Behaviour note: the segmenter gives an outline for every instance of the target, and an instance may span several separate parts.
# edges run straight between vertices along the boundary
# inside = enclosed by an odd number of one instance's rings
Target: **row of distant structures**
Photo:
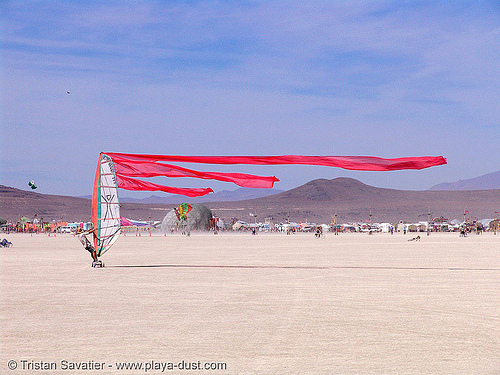
[[[191,227],[186,223],[162,227],[160,221],[138,221],[126,219],[127,225],[122,225],[123,232],[151,231],[174,232],[190,230],[239,231],[280,232],[288,233],[303,232],[314,232],[319,229],[323,232],[354,233],[373,232],[389,233],[400,232],[404,233],[411,232],[458,232],[465,228],[469,231],[481,232],[486,231],[500,231],[500,219],[482,220],[478,222],[461,222],[457,220],[444,223],[423,222],[413,223],[407,223],[401,222],[395,225],[390,223],[345,223],[336,225],[320,224],[304,222],[300,223],[293,222],[287,223],[258,222],[250,223],[238,220],[232,225],[227,226],[222,220],[217,218],[216,225],[212,227],[202,228],[195,226]],[[69,233],[76,233],[79,228],[86,230],[92,227],[92,222],[67,222],[45,223],[34,223],[29,222],[1,225],[4,231],[24,232]]]
[[[412,223],[400,222],[396,224],[383,222],[381,223],[366,223],[352,222],[340,224],[320,224],[304,222],[300,223],[295,222],[274,224],[268,221],[264,222],[249,223],[239,220],[232,225],[232,230],[253,230],[254,228],[259,231],[296,232],[312,232],[320,228],[322,232],[380,232],[384,233],[403,232],[458,232],[465,228],[469,231],[475,231],[479,232],[486,231],[500,231],[500,219],[485,219],[478,221],[468,221],[462,222],[458,220],[452,220],[449,222],[433,222],[421,221],[417,223]]]
[[[465,213],[463,220],[454,219],[452,220],[442,217],[411,223],[401,221],[397,223],[381,222],[371,222],[371,218],[363,222],[335,223],[335,214],[330,224],[305,222],[274,222],[272,218],[264,218],[264,222],[258,222],[256,213],[248,213],[253,220],[245,221],[237,218],[233,218],[227,222],[213,215],[212,211],[202,204],[193,204],[186,215],[180,217],[176,207],[168,212],[162,221],[121,219],[122,228],[124,232],[141,231],[160,231],[164,233],[180,231],[189,232],[193,230],[236,231],[293,232],[313,232],[319,230],[323,232],[380,232],[385,233],[404,232],[456,232],[466,229],[470,231],[500,231],[500,217],[492,219],[467,219]],[[1,228],[5,231],[63,233],[75,233],[79,228],[86,230],[92,227],[92,222],[69,222],[53,220],[47,223],[35,216],[31,219],[24,217],[15,223],[9,222],[4,219],[0,221]]]

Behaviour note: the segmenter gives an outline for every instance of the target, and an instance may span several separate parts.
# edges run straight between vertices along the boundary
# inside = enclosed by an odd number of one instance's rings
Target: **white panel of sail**
[[[94,226],[97,228],[97,236],[96,247],[97,255],[100,256],[109,249],[118,238],[120,233],[120,209],[117,190],[117,184],[113,161],[110,157],[101,153],[96,177],[93,200],[95,217],[93,217]]]

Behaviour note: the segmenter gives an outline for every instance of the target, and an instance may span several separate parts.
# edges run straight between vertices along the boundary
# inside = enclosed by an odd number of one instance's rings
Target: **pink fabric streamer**
[[[217,164],[281,165],[285,164],[326,166],[343,168],[350,170],[377,171],[386,171],[412,169],[422,169],[447,163],[445,158],[441,156],[408,157],[388,159],[369,156],[311,156],[293,155],[271,156],[193,156],[171,155],[149,155],[118,153],[106,153],[114,162],[118,183],[118,187],[129,190],[138,190],[161,191],[193,197],[205,195],[213,191],[212,189],[174,188],[135,179],[129,177],[152,177],[156,176],[177,177],[191,177],[231,182],[244,187],[273,188],[274,182],[279,181],[275,176],[268,177],[237,173],[201,172],[159,162],[176,162]]]
[[[134,190],[159,191],[163,191],[168,193],[177,194],[193,197],[202,196],[214,191],[210,188],[178,188],[165,186],[132,178],[126,177],[122,175],[116,174],[117,180],[117,187],[128,190]]]
[[[216,164],[236,164],[269,165],[294,164],[299,165],[314,165],[336,167],[351,170],[376,171],[386,171],[412,169],[422,169],[447,163],[445,158],[441,156],[408,157],[387,159],[369,156],[310,156],[294,155],[272,156],[193,156],[171,155],[149,155],[118,153],[105,153],[117,161],[147,161],[152,162],[159,161]]]
[[[113,159],[116,173],[123,176],[136,177],[155,177],[159,176],[174,177],[189,177],[230,182],[242,187],[253,188],[272,188],[275,182],[280,180],[274,176],[269,177],[238,173],[206,172],[202,172],[184,168],[174,165],[152,162],[132,161],[121,158]]]

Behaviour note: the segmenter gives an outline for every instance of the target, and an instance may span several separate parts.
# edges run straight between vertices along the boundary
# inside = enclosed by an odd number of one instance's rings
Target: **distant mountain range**
[[[218,216],[226,220],[233,218],[249,221],[255,220],[249,214],[256,215],[259,222],[265,218],[272,218],[274,222],[284,222],[288,220],[300,222],[306,221],[320,223],[329,223],[334,215],[339,222],[372,220],[376,222],[420,221],[426,219],[429,212],[433,217],[462,218],[465,210],[471,218],[493,218],[496,212],[500,212],[500,190],[446,191],[413,191],[377,188],[349,178],[337,178],[332,180],[320,179],[309,182],[294,189],[265,197],[235,201],[213,201],[203,203]],[[46,195],[4,186],[0,186],[0,217],[17,221],[22,215],[31,218],[35,215],[47,221],[61,218],[67,221],[89,221],[91,214],[91,203],[89,199],[54,195]],[[161,220],[172,208],[172,204],[184,202],[194,203],[193,199],[182,197],[173,199],[171,203],[160,202],[152,204],[120,202],[122,216],[138,220]],[[217,194],[209,195],[213,200]],[[272,192],[276,190],[266,190]]]
[[[475,178],[462,180],[450,183],[443,183],[432,186],[429,190],[443,190],[447,191],[460,190],[483,190],[500,189],[500,171],[495,172],[480,176]]]

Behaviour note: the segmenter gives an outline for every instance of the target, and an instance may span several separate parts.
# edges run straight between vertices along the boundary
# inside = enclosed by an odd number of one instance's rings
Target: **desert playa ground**
[[[500,374],[500,236],[489,233],[461,238],[456,234],[423,235],[420,242],[408,241],[412,234],[343,234],[316,240],[312,234],[258,234],[195,234],[190,237],[176,235],[144,237],[121,236],[112,249],[102,257],[107,266],[102,269],[90,268],[90,257],[74,236],[66,235],[54,236],[21,234],[8,235],[15,247],[1,250],[1,374],[134,374],[149,373],[161,373],[161,363],[178,366],[171,370],[163,368],[164,373],[259,374]],[[119,370],[119,362],[134,362],[143,369]],[[185,370],[197,363],[217,370]],[[52,363],[52,370],[34,369]]]

